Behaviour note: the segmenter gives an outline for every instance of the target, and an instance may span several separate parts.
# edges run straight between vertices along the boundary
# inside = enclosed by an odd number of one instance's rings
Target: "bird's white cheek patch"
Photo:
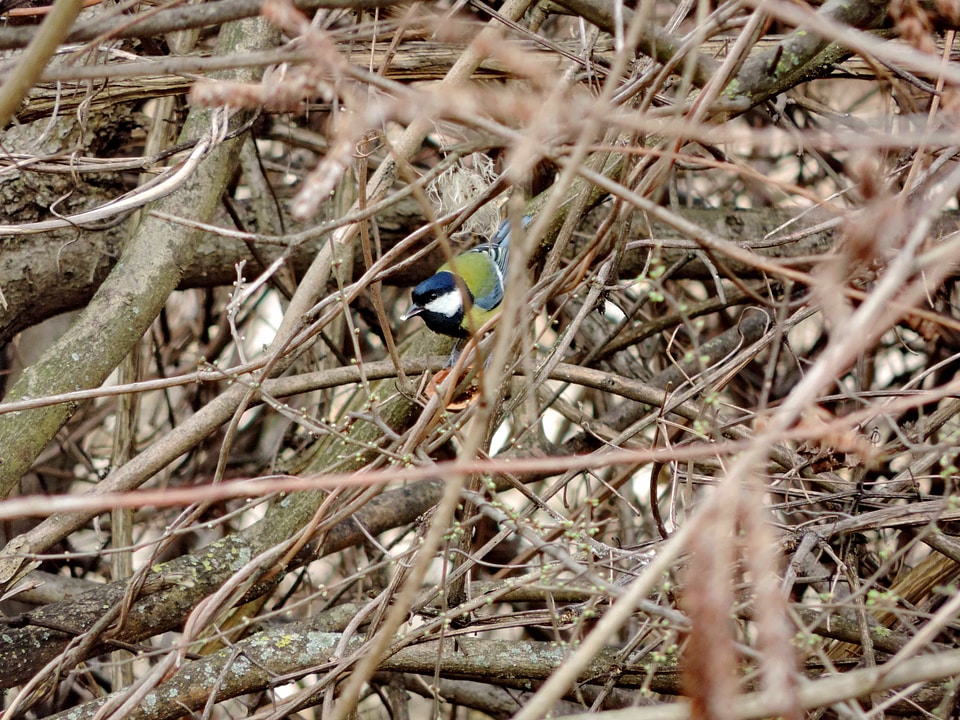
[[[444,294],[431,301],[424,306],[427,311],[447,317],[453,317],[462,309],[462,300],[459,291],[452,291]]]

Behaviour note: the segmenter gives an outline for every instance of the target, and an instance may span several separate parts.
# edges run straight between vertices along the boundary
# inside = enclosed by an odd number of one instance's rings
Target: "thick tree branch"
[[[202,234],[194,229],[174,225],[147,214],[124,249],[121,260],[65,334],[35,364],[27,368],[6,399],[29,397],[100,385],[146,331],[180,281],[180,273],[194,255]],[[0,496],[9,495],[43,448],[76,409],[63,405],[16,415],[0,417],[0,446],[7,448],[0,469]],[[208,221],[234,171],[242,137],[219,142],[212,133],[206,141],[209,154],[183,186],[156,204],[155,209]],[[234,28],[234,32],[221,34],[221,52],[266,46],[274,42],[277,34],[262,21],[253,21],[249,29]],[[182,132],[185,139],[198,138],[226,119],[215,119],[216,113],[195,109]],[[234,126],[242,126],[249,114],[241,113],[234,118]],[[253,79],[257,71],[245,71],[244,76]]]

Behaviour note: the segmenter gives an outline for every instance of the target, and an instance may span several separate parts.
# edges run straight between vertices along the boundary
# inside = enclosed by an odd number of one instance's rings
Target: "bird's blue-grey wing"
[[[492,272],[488,274],[488,281],[474,298],[474,304],[486,311],[496,308],[501,302],[504,294],[505,268],[500,261],[501,247],[493,245],[482,245],[475,248],[474,251],[483,253],[488,256],[490,263],[490,268]]]
[[[509,220],[504,220],[499,227],[490,242],[476,247],[473,251],[486,253],[490,257],[494,267],[498,282],[480,297],[475,298],[475,303],[484,310],[490,310],[498,306],[503,298],[503,290],[506,277],[511,235],[511,225]],[[524,228],[528,226],[533,218],[526,215],[523,219]]]

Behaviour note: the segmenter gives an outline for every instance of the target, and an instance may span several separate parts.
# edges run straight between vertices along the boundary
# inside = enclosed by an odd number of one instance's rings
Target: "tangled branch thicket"
[[[954,50],[960,7],[948,0],[692,3],[573,0],[395,4],[371,0],[221,0],[82,7],[76,0],[58,0],[48,13],[11,3],[2,10],[0,83],[0,333],[4,365],[0,426],[0,581],[4,589],[0,636],[4,718],[481,717],[732,718],[956,714],[959,548],[956,486],[960,428],[957,196],[960,191],[960,70]],[[505,217],[515,228],[500,317],[469,342],[450,372],[451,342],[402,317],[412,288],[448,258],[491,234]]]

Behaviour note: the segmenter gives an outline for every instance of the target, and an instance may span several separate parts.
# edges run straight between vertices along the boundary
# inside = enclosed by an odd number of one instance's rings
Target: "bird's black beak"
[[[406,321],[416,316],[421,314],[425,311],[424,307],[415,304],[401,317],[401,321]]]

